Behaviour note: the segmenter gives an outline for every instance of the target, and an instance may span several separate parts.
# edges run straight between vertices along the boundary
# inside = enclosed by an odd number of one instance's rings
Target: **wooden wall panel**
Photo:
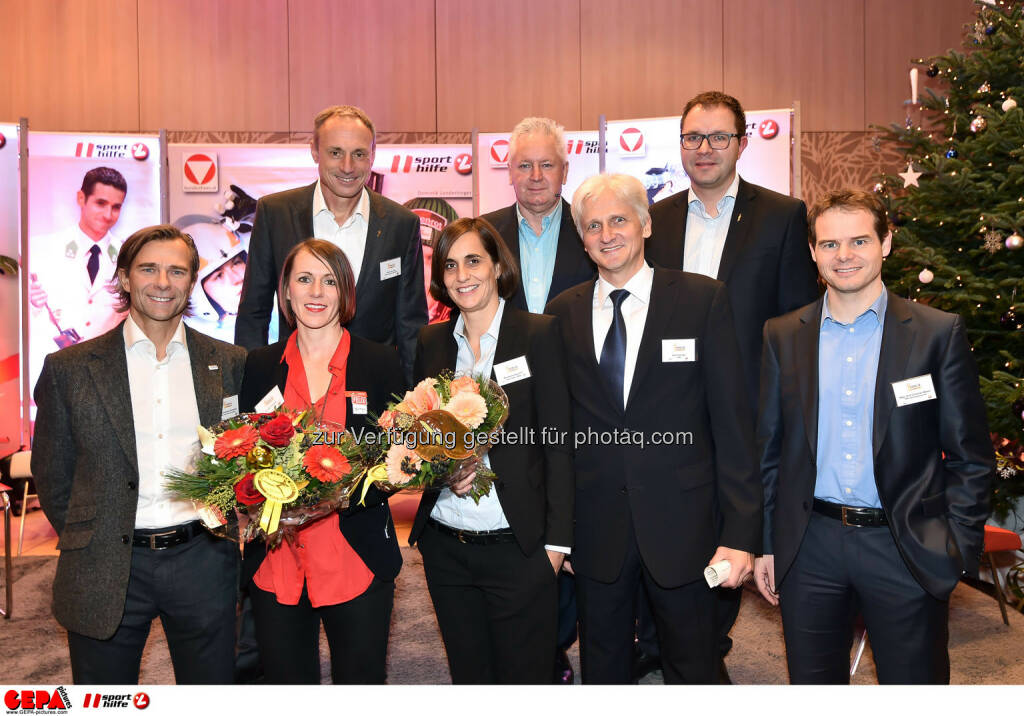
[[[843,0],[724,0],[724,83],[726,92],[739,98],[745,108],[762,109],[790,106],[793,99],[801,100],[803,131],[862,131],[864,124],[864,3]]]
[[[375,123],[377,131],[436,131],[434,37],[434,0],[289,0],[290,56],[289,62],[290,96],[290,118],[292,131],[310,131],[314,115],[324,107],[335,104],[350,104],[362,107]]]
[[[596,127],[597,116],[603,112],[610,119],[664,116],[679,114],[689,97],[705,90],[722,90],[723,83],[722,0],[650,0],[641,4],[631,0],[589,0],[581,4],[580,32],[582,65],[582,120],[585,128]]]
[[[288,129],[287,98],[287,0],[175,0],[138,0],[140,100],[141,125],[145,129],[199,130],[214,128],[220,130],[282,131]]]
[[[539,115],[551,117],[572,131],[581,127],[580,64],[580,0],[519,0],[515,2],[478,2],[474,0],[437,0],[437,79],[438,131],[465,131],[475,126],[482,131],[508,131],[524,116]],[[596,125],[596,120],[589,118],[582,124],[590,129]],[[633,33],[642,41],[643,33]]]
[[[0,115],[5,121],[27,116],[34,130],[133,131],[139,130],[136,10],[136,0],[0,0]]]
[[[951,49],[962,50],[963,25],[974,20],[974,3],[969,0],[902,0],[896,3],[889,0],[865,0],[865,104],[866,123],[884,125],[901,122],[906,112],[903,102],[910,98],[909,70],[913,67],[911,60],[945,53]],[[940,91],[940,82],[927,77],[922,68],[919,74],[919,95],[925,95],[927,86]]]

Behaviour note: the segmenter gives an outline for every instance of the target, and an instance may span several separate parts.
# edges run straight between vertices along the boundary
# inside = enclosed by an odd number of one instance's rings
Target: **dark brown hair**
[[[499,295],[506,300],[510,299],[518,289],[519,281],[519,268],[514,258],[496,229],[486,219],[465,217],[449,223],[444,229],[435,243],[432,256],[430,292],[431,296],[441,303],[451,308],[458,308],[450,297],[443,281],[445,263],[454,243],[466,233],[474,232],[478,234],[485,249],[493,262],[499,265],[500,271],[497,280]]]
[[[122,273],[128,275],[137,256],[144,246],[153,241],[161,241],[182,240],[186,245],[190,255],[189,267],[192,283],[197,278],[200,260],[198,252],[192,237],[170,224],[164,224],[146,227],[135,232],[122,245],[117,257],[115,273],[109,290],[117,297],[116,311],[120,312],[127,311],[131,306],[131,295],[121,284],[120,277]]]
[[[874,221],[874,228],[878,239],[882,240],[889,233],[886,210],[880,198],[873,193],[847,188],[831,191],[818,200],[811,208],[808,213],[808,242],[813,249],[816,244],[815,222],[827,211],[834,209],[850,212],[858,210],[864,210],[871,214]]]
[[[300,252],[306,251],[322,262],[330,270],[337,282],[339,294],[339,323],[345,325],[354,317],[356,311],[355,282],[350,263],[342,250],[332,243],[320,239],[310,238],[293,247],[283,262],[278,289],[278,302],[280,310],[290,326],[294,327],[296,322],[294,313],[286,296],[286,288],[289,283],[295,259]]]
[[[707,91],[697,95],[687,102],[683,111],[680,122],[680,131],[683,132],[683,126],[686,117],[691,110],[698,106],[705,107],[724,106],[734,113],[736,132],[741,138],[746,136],[746,122],[745,113],[739,101],[730,95],[716,91]]]

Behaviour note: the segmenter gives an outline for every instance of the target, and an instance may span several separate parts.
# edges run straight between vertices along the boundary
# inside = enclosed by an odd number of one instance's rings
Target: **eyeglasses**
[[[726,149],[729,145],[732,138],[742,136],[735,133],[717,133],[710,134],[688,133],[680,135],[681,142],[684,149],[691,150],[698,150],[706,139],[709,145],[712,149],[719,150]]]

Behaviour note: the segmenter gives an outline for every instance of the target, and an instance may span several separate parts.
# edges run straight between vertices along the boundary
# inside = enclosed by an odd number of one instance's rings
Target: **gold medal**
[[[261,515],[259,526],[269,535],[278,529],[282,506],[297,499],[299,495],[299,489],[295,482],[287,475],[279,470],[269,469],[261,469],[253,476],[253,485],[266,499]]]

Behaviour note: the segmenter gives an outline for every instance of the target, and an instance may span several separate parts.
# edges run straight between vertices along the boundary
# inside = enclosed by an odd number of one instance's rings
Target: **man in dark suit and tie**
[[[196,426],[213,424],[237,413],[245,350],[207,337],[185,326],[181,319],[197,277],[199,258],[193,241],[171,225],[161,225],[136,231],[121,247],[116,263],[120,310],[129,310],[124,322],[103,335],[47,356],[34,394],[38,408],[32,457],[32,470],[43,510],[58,534],[60,555],[53,587],[53,609],[58,622],[67,629],[74,683],[121,684],[137,682],[143,648],[153,619],[160,616],[169,646],[177,683],[231,683],[233,670],[234,622],[239,559],[237,545],[209,534],[202,526],[194,503],[175,499],[164,491],[162,472],[169,467],[186,468],[197,440]]]
[[[652,233],[647,246],[647,256],[656,265],[703,274],[724,282],[728,288],[742,364],[750,415],[756,415],[763,322],[813,301],[818,294],[815,270],[806,249],[806,207],[802,201],[747,182],[737,175],[736,164],[747,145],[745,112],[737,99],[721,92],[703,92],[686,103],[681,120],[680,158],[690,180],[690,189],[661,200],[651,207]],[[728,635],[739,611],[741,590],[719,591],[719,652],[723,659],[733,645]],[[723,682],[729,683],[723,660],[720,668]]]
[[[567,202],[560,197],[568,172],[567,146],[563,127],[550,118],[526,117],[515,126],[509,139],[509,181],[515,192],[516,202],[511,206],[483,215],[498,231],[520,269],[520,283],[510,302],[516,308],[542,314],[549,299],[571,287],[594,278],[597,269],[583,249]],[[559,572],[559,607],[555,683],[572,684],[575,675],[565,652],[577,639],[577,614],[574,581],[571,572]]]
[[[376,342],[396,345],[408,380],[411,376],[418,329],[428,321],[423,280],[423,261],[418,218],[414,213],[364,186],[373,165],[375,146],[374,124],[361,109],[351,106],[331,106],[321,111],[315,118],[311,152],[319,171],[319,180],[311,185],[264,196],[257,205],[235,331],[235,342],[247,348],[266,345],[271,312],[283,260],[294,245],[313,236],[333,242],[346,253],[356,278],[356,315],[347,326],[354,334]],[[281,339],[290,333],[287,322],[279,316],[278,325]]]
[[[549,118],[529,117],[519,122],[512,131],[509,142],[509,181],[515,192],[516,202],[511,206],[483,215],[498,231],[520,268],[521,284],[510,302],[517,308],[543,314],[548,299],[577,284],[592,279],[596,273],[595,267],[581,246],[568,203],[560,196],[569,172],[564,128]]]
[[[810,247],[827,290],[821,300],[766,323],[758,436],[765,497],[764,555],[756,560],[755,579],[767,601],[781,606],[790,678],[793,683],[848,683],[853,618],[863,614],[881,683],[949,683],[948,598],[962,575],[977,573],[995,461],[975,367],[961,317],[897,297],[886,290],[881,279],[882,262],[892,246],[884,206],[875,194],[843,189],[827,195],[810,210]]]
[[[644,259],[644,239],[651,233],[646,193],[640,181],[624,175],[599,175],[586,180],[573,197],[572,214],[588,254],[598,266],[599,278],[564,292],[548,305],[548,312],[559,317],[566,350],[572,398],[576,480],[576,520],[572,560],[580,603],[583,677],[587,683],[630,683],[633,650],[634,598],[641,581],[647,590],[655,619],[666,683],[711,683],[717,680],[715,597],[703,577],[706,566],[725,560],[730,570],[720,589],[737,589],[749,574],[760,546],[761,492],[754,458],[753,419],[747,405],[727,288],[716,280],[668,269],[652,269]]]

